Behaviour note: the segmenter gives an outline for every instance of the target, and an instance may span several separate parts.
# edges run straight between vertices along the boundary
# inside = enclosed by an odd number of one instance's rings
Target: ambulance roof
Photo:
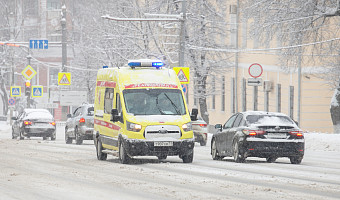
[[[99,69],[97,77],[97,81],[113,81],[120,85],[125,87],[129,85],[138,84],[171,84],[176,86],[175,88],[179,87],[180,83],[174,70],[163,67],[158,69],[150,67],[146,67],[136,68],[133,69],[129,67],[121,67],[119,68],[111,68]]]

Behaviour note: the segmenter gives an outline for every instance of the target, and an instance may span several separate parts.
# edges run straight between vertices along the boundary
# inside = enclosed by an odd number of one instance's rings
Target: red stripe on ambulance
[[[97,86],[100,87],[116,87],[116,82],[108,81],[97,81]]]
[[[138,84],[135,84],[125,85],[125,88],[150,88],[148,87],[154,88],[158,87],[167,88],[178,88],[178,86],[174,84],[170,84],[158,83],[142,83]]]
[[[102,126],[115,130],[119,130],[120,128],[120,127],[111,123],[107,123],[107,122],[101,120],[95,119],[94,122],[96,125]]]

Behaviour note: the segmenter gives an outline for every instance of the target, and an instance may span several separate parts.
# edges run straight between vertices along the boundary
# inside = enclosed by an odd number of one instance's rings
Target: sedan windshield
[[[176,89],[129,89],[123,91],[125,104],[127,112],[134,115],[182,115],[186,114],[184,103],[181,91]]]
[[[247,122],[250,124],[294,124],[294,123],[290,118],[286,116],[268,115],[248,115],[246,118]]]

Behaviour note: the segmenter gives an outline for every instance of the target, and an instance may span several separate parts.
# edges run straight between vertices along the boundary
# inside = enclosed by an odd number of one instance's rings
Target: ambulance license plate
[[[154,146],[173,146],[173,142],[171,141],[156,141],[155,143],[154,141]]]

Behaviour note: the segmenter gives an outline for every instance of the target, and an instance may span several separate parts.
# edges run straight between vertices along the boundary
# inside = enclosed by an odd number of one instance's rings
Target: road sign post
[[[253,110],[257,110],[258,108],[258,86],[261,86],[263,81],[261,80],[263,79],[259,78],[262,74],[263,73],[263,69],[261,65],[257,63],[254,63],[248,68],[248,72],[251,77],[254,77],[252,78],[248,78],[247,83],[250,86],[254,86],[253,93]]]

